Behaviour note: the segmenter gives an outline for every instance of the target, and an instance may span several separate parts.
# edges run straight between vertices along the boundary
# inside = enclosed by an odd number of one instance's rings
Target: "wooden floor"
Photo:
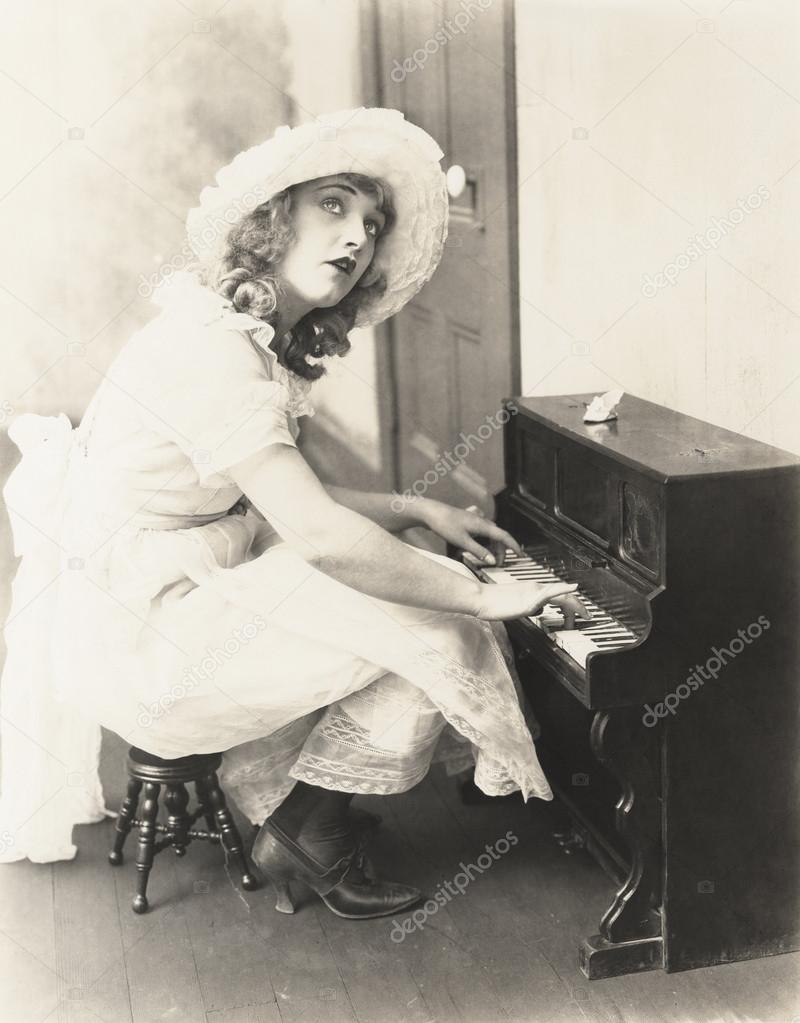
[[[309,892],[293,917],[275,913],[269,892],[246,893],[225,871],[219,849],[195,843],[182,861],[167,852],[157,858],[150,885],[151,913],[139,918],[130,911],[134,864],[112,869],[106,862],[113,823],[78,828],[79,856],[71,863],[36,865],[25,862],[0,867],[0,1019],[15,1023],[149,1023],[168,1020],[177,1023],[378,1023],[489,1023],[493,1021],[576,1023],[800,1023],[799,953],[671,975],[658,972],[589,983],[578,972],[576,951],[580,938],[593,932],[614,891],[608,879],[584,852],[567,857],[552,840],[549,806],[540,802],[463,807],[453,781],[435,769],[413,793],[359,802],[384,814],[384,828],[372,845],[383,874],[418,885],[431,894],[510,831],[519,841],[490,867],[403,940],[392,941],[393,919],[353,922],[337,919]],[[116,805],[122,790],[123,748],[106,743],[104,777],[109,804]]]

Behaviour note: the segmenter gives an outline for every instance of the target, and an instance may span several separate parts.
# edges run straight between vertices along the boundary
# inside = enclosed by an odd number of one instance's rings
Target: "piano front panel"
[[[601,848],[592,850],[615,881],[620,884],[630,869],[632,852],[615,829],[615,808],[622,794],[619,781],[598,762],[591,749],[590,734],[593,712],[581,705],[564,687],[550,684],[542,668],[525,656],[521,662],[521,678],[526,697],[541,729],[541,736],[536,742],[537,754],[554,792],[577,820],[586,839]]]
[[[546,510],[552,503],[554,468],[552,445],[543,442],[529,430],[523,427],[518,435],[518,445],[515,451],[515,477],[518,481],[520,492],[535,506]]]
[[[664,490],[658,483],[620,462],[590,451],[560,434],[542,429],[541,424],[522,418],[510,432],[512,448],[508,462],[515,474],[516,491],[527,507],[541,511],[549,519],[562,524],[565,531],[593,548],[597,557],[617,560],[648,583],[663,584],[665,576],[665,513],[663,508]]]
[[[614,498],[617,480],[605,467],[584,457],[571,447],[558,447],[554,450],[556,467],[556,491],[554,509],[557,518],[605,550],[610,548],[619,530],[618,524],[617,503]]]
[[[660,495],[657,489],[651,485],[623,480],[620,489],[621,537],[619,552],[621,557],[655,580],[661,576],[661,557],[663,530]]]

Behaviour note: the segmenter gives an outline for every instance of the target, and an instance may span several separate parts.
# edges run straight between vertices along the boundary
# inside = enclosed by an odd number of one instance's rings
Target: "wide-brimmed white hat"
[[[439,163],[444,154],[429,133],[405,119],[401,110],[361,107],[324,115],[314,121],[294,128],[279,126],[272,138],[239,154],[216,174],[217,185],[203,188],[199,206],[191,210],[187,219],[188,240],[201,265],[215,264],[224,253],[227,233],[248,212],[288,186],[347,171],[378,178],[388,184],[397,217],[395,225],[379,242],[371,265],[385,274],[388,286],[383,296],[363,302],[356,317],[355,326],[375,325],[400,310],[431,278],[440,260],[447,235],[448,203],[445,175]]]

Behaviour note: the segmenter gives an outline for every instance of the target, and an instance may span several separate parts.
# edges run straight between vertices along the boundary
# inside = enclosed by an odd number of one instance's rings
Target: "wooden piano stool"
[[[130,747],[127,763],[128,777],[127,791],[116,823],[114,844],[108,858],[113,867],[123,864],[123,846],[132,828],[138,828],[138,843],[136,857],[137,883],[131,909],[140,914],[148,911],[147,886],[155,855],[170,846],[178,857],[183,856],[192,840],[197,839],[221,844],[225,852],[237,865],[241,873],[243,889],[255,890],[259,885],[249,866],[240,834],[228,807],[216,773],[221,763],[221,754],[199,754],[171,760],[162,759],[136,747]],[[157,822],[161,786],[166,789],[164,799],[168,813],[165,824]],[[198,804],[192,812],[188,812],[189,794],[186,788],[187,783],[194,783]],[[198,830],[193,826],[200,817],[204,817],[208,830]],[[141,816],[136,817],[143,788]]]
[[[595,934],[592,926],[579,949],[579,965],[590,979],[660,968],[670,972],[800,950],[800,479],[800,457],[633,396],[623,396],[616,420],[593,425],[582,422],[591,394],[512,398],[504,431],[506,487],[497,498],[496,521],[526,548],[524,558],[509,552],[502,568],[473,568],[488,584],[523,580],[576,583],[592,618],[569,629],[557,610],[507,623],[524,689],[542,731],[536,747],[552,788],[572,820],[572,835],[561,835],[561,846],[587,848],[609,875],[618,889]]]

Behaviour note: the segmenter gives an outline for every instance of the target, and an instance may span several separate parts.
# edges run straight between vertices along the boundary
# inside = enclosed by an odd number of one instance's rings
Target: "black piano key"
[[[584,604],[589,614],[589,619],[574,618],[574,627],[602,649],[625,644],[635,640],[635,635],[622,619],[626,610],[617,597],[606,607],[600,607],[583,592],[580,586],[575,594]],[[550,557],[550,552],[544,547],[525,548],[526,555],[522,558],[509,548],[506,549],[503,567],[505,571],[517,581],[530,581],[542,584],[567,582],[569,572],[562,559],[555,561]],[[553,629],[553,622],[546,622],[546,627]],[[550,616],[554,613],[548,610],[546,615]]]

